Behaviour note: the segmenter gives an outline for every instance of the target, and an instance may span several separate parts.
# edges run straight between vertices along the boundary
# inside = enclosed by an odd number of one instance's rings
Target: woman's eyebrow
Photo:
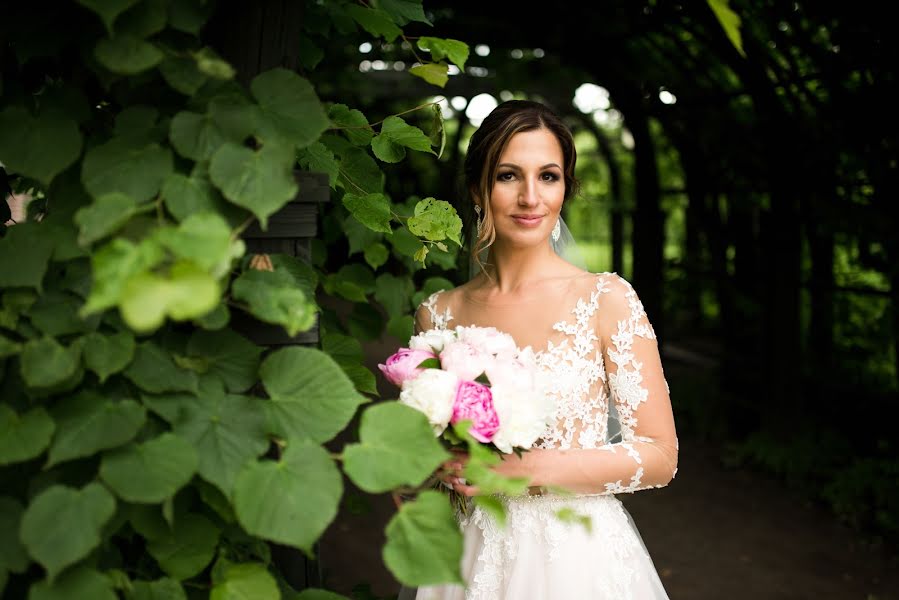
[[[510,163],[501,163],[496,166],[499,167],[504,167],[519,170],[521,169],[518,165]],[[552,167],[562,169],[559,165],[555,163],[548,163],[539,168],[542,170]]]

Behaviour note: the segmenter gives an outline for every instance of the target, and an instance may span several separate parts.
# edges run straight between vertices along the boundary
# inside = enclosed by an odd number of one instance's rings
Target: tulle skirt
[[[553,495],[506,498],[507,514],[506,528],[502,528],[483,510],[474,507],[460,523],[464,533],[463,577],[468,584],[468,590],[459,585],[443,585],[401,590],[399,600],[557,600],[561,599],[618,600],[652,600],[668,598],[651,559],[628,512],[614,495],[561,497]],[[564,521],[556,513],[564,508],[569,516]],[[588,525],[576,516],[590,517]]]

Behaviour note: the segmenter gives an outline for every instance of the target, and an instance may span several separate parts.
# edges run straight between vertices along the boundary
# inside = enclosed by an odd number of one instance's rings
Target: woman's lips
[[[526,227],[535,227],[539,226],[543,218],[543,215],[513,215],[512,218],[520,225]]]

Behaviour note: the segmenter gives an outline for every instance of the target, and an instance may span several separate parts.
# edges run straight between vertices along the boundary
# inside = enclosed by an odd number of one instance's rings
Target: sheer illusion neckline
[[[545,298],[535,297],[522,300],[506,301],[500,302],[479,300],[470,293],[466,291],[462,295],[465,301],[474,304],[494,308],[511,308],[523,305],[529,305],[535,302],[546,302]],[[540,285],[555,284],[563,284],[570,285],[575,281],[580,279],[595,278],[604,275],[608,275],[608,273],[597,273],[585,272],[575,276],[542,281]],[[584,298],[580,295],[578,299]]]
[[[513,339],[519,349],[530,348],[534,353],[535,358],[539,359],[550,354],[556,349],[566,347],[567,336],[560,341],[556,342],[552,339],[551,332],[563,332],[574,327],[573,321],[577,321],[577,310],[581,307],[592,302],[592,297],[602,285],[605,277],[617,275],[613,272],[604,272],[600,273],[590,273],[595,282],[588,290],[574,298],[566,310],[564,318],[553,323],[545,341],[539,349],[530,344],[522,346],[511,332],[506,331]],[[444,307],[443,312],[448,317],[442,328],[447,329],[458,326],[465,327],[480,326],[473,323],[461,324],[453,317],[450,307]],[[432,318],[437,311],[434,305],[430,306]],[[436,300],[435,296],[438,296],[445,291],[441,291],[431,297]],[[503,305],[491,305],[499,308]],[[569,281],[576,278],[570,278]]]

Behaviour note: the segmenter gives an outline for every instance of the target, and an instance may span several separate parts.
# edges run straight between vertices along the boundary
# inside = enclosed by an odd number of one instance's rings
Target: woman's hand
[[[479,488],[468,484],[463,475],[469,456],[466,452],[460,449],[452,449],[453,457],[442,464],[443,473],[441,480],[459,494],[467,496],[473,496],[481,494]],[[527,468],[523,459],[514,454],[502,455],[502,462],[492,467],[493,471],[507,478],[522,477],[528,477]]]
[[[474,496],[479,493],[478,488],[468,484],[463,475],[464,469],[469,457],[468,453],[460,449],[451,449],[453,457],[443,463],[442,467],[443,473],[440,479],[458,493],[467,496]]]

